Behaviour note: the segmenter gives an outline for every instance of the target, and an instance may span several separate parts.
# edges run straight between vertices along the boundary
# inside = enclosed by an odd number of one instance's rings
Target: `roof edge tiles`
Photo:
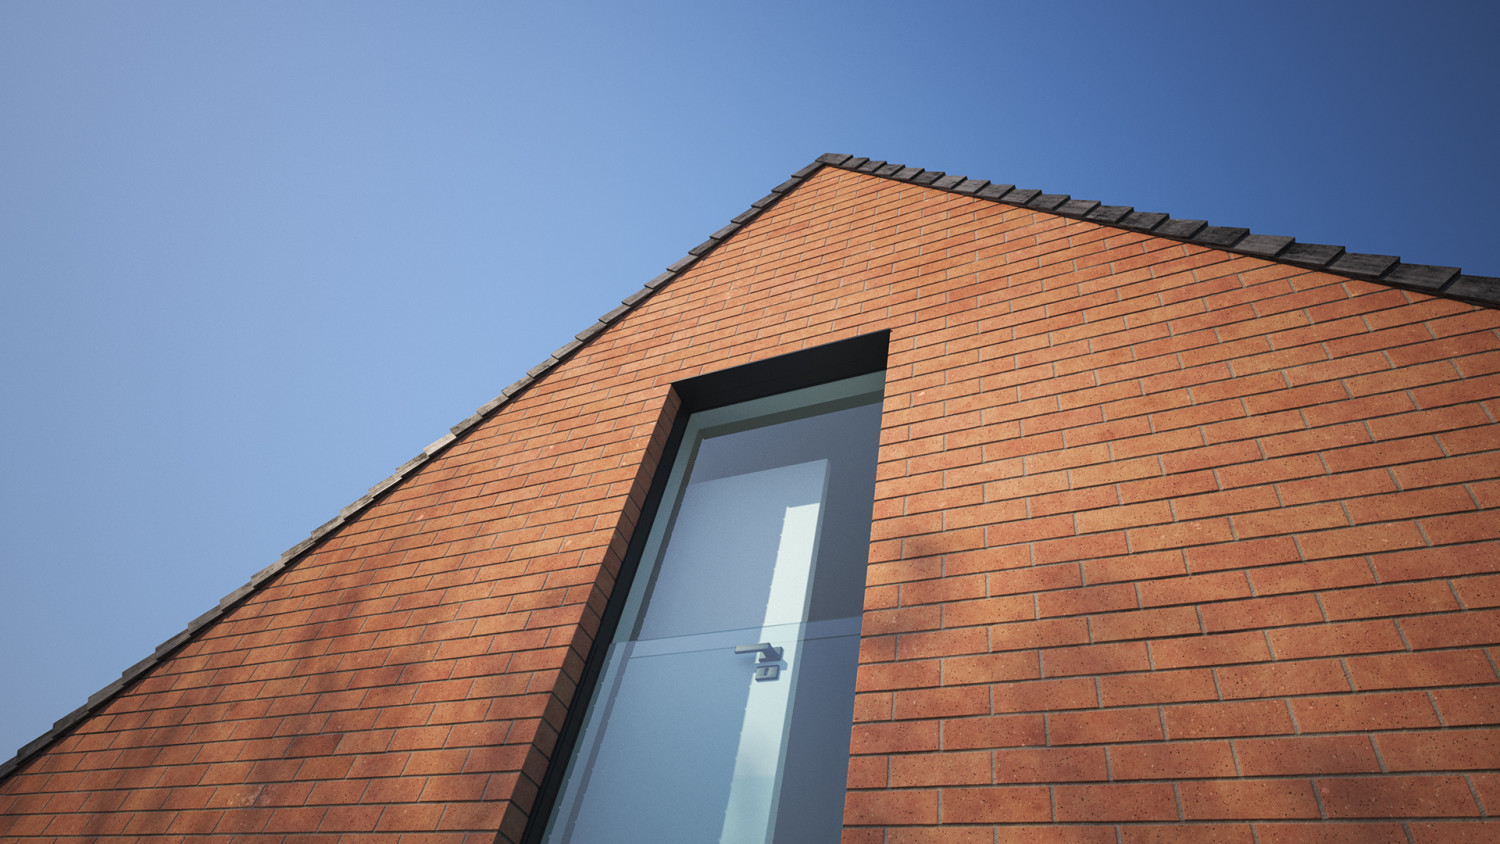
[[[1457,268],[1403,263],[1396,257],[1345,252],[1344,247],[1296,242],[1292,237],[1249,233],[1248,229],[1207,225],[1206,221],[1173,218],[1161,212],[1140,212],[1129,206],[1106,206],[1097,201],[1029,189],[844,154],[826,153],[803,167],[636,291],[482,406],[329,520],[199,617],[74,710],[55,722],[52,728],[19,749],[14,757],[0,765],[0,780],[12,773],[210,624],[269,581],[461,436],[514,398],[643,301],[669,283],[825,166],[1158,236],[1310,269],[1319,270],[1490,307],[1500,307],[1500,278],[1466,275]]]

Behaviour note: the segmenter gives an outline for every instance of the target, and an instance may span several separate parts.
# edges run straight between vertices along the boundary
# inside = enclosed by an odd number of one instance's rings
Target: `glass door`
[[[545,837],[546,842],[708,842],[759,844],[774,841],[837,840],[841,826],[882,385],[878,374],[696,414],[690,419],[656,519]]]

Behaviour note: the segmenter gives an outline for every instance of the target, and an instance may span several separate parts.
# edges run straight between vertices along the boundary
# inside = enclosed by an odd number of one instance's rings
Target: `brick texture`
[[[520,837],[676,410],[672,381],[882,329],[891,335],[845,841],[1144,840],[1409,840],[1439,840],[1495,840],[1500,768],[1500,615],[1500,384],[1495,375],[1500,313],[1445,299],[826,167],[446,449],[0,784],[0,838],[143,837],[476,841]]]

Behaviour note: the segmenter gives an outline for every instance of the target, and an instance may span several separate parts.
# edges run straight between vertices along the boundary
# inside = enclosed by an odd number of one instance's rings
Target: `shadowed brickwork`
[[[0,781],[0,834],[9,838],[173,835],[196,838],[492,841],[518,838],[675,412],[672,381],[880,329],[892,333],[844,837],[848,844],[1025,840],[1444,841],[1500,835],[1500,685],[1494,654],[1500,626],[1500,311],[1057,213],[964,195],[969,180],[931,187],[856,170],[814,167],[735,231],[718,236],[672,279],[618,313],[430,458]]]

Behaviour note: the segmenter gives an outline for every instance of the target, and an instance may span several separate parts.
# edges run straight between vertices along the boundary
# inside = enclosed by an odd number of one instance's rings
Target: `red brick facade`
[[[518,839],[675,413],[674,380],[879,330],[892,332],[844,834],[846,844],[1013,841],[1500,841],[1500,515],[1500,311],[1145,234],[826,167],[587,343],[0,783],[0,835],[13,839],[131,837],[479,841]]]

